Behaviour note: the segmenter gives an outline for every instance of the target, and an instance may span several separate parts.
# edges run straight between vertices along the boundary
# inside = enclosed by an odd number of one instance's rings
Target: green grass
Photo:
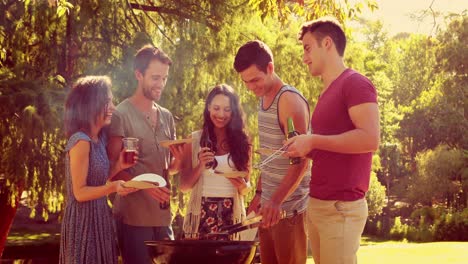
[[[367,238],[363,238],[358,254],[358,263],[361,264],[439,264],[464,264],[468,263],[468,242],[443,242],[421,243],[413,243],[398,241],[377,241]],[[306,264],[314,264],[313,258],[309,258]]]
[[[413,243],[402,241],[386,241],[375,238],[363,237],[361,241],[361,246],[358,252],[358,263],[361,264],[464,264],[468,263],[468,242],[443,242],[421,243]],[[31,230],[15,230],[9,234],[7,242],[10,246],[17,245],[29,245],[39,243],[55,242],[58,243],[59,235],[57,232],[47,232],[39,233],[27,232]],[[315,264],[311,257],[307,260],[307,264]]]

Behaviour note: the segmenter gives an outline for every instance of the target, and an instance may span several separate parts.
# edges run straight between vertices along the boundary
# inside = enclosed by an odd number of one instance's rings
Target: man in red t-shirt
[[[312,75],[321,77],[324,85],[312,116],[311,124],[313,132],[311,135],[302,135],[291,138],[287,142],[289,156],[309,157],[313,160],[312,173],[310,185],[310,197],[307,213],[308,232],[315,264],[357,263],[356,255],[368,213],[365,195],[368,190],[373,152],[378,149],[380,135],[379,114],[376,89],[367,78],[344,65],[343,57],[346,44],[346,38],[341,26],[335,19],[327,17],[303,24],[299,35],[304,51],[303,60]]]

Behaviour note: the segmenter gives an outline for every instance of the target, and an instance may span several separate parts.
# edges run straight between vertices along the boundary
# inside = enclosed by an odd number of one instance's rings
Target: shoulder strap
[[[277,100],[277,118],[279,126],[284,135],[285,134],[285,130],[283,126],[281,124],[279,120],[279,111],[280,113],[279,105],[279,101],[282,94],[286,92],[291,92],[295,93],[300,96],[300,97],[305,103],[307,107],[308,111],[308,118],[310,121],[310,106],[306,99],[300,91],[296,88],[290,85],[287,84],[283,86],[278,94],[278,97],[274,100]],[[307,133],[311,132],[310,131],[310,122],[308,122]]]

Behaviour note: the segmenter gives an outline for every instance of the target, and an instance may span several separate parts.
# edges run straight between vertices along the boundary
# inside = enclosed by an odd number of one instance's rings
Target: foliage
[[[412,219],[413,223],[420,226],[425,225],[432,225],[441,218],[441,217],[444,213],[445,209],[442,207],[434,207],[424,206],[424,207],[416,209],[412,212],[410,218]]]
[[[199,128],[204,99],[209,88],[219,83],[227,83],[235,87],[239,94],[247,115],[247,126],[255,147],[258,143],[256,132],[256,117],[257,99],[246,90],[232,66],[237,47],[249,40],[258,38],[264,40],[272,49],[276,57],[276,70],[284,80],[298,87],[309,98],[316,98],[320,81],[310,79],[306,71],[301,71],[301,47],[295,39],[299,26],[305,19],[299,12],[313,18],[324,12],[336,15],[342,21],[356,14],[362,6],[336,6],[334,1],[330,0],[300,5],[290,2],[275,6],[285,19],[281,19],[260,1],[229,0],[175,1],[84,1],[80,0],[38,1],[20,1],[9,0],[0,2],[0,91],[1,101],[13,98],[14,104],[3,104],[0,109],[3,120],[1,124],[2,152],[2,167],[0,174],[9,180],[9,189],[15,189],[22,179],[33,203],[47,204],[54,200],[53,206],[58,210],[63,200],[63,146],[65,142],[62,136],[61,121],[64,98],[70,84],[79,76],[107,74],[113,79],[114,95],[118,102],[131,95],[135,86],[132,67],[133,53],[144,44],[152,43],[167,52],[174,61],[165,93],[160,103],[174,113],[177,120],[177,132],[180,138]],[[187,198],[178,192],[175,178],[173,203],[175,211],[183,208]],[[22,146],[23,157],[16,160],[17,146]],[[374,1],[365,1],[372,9]],[[257,171],[251,181],[256,182]],[[21,125],[24,120],[32,121]]]
[[[382,226],[382,222],[380,220],[369,218],[366,222],[366,224],[363,233],[365,235],[381,237],[385,237]]]
[[[425,242],[434,241],[435,223],[439,221],[444,214],[445,209],[441,207],[431,207],[425,206],[417,209],[412,212],[410,217],[411,223],[408,230],[407,237],[409,241]]]
[[[61,210],[61,206],[63,202],[63,177],[58,176],[63,173],[63,161],[62,157],[63,143],[61,132],[57,127],[56,113],[61,110],[51,107],[53,100],[64,100],[58,88],[42,91],[37,94],[38,84],[34,82],[9,80],[11,81],[0,81],[0,87],[4,94],[0,95],[0,112],[5,118],[0,123],[1,144],[0,165],[0,177],[6,178],[6,188],[0,190],[0,192],[11,192],[10,202],[13,207],[19,190],[26,188],[31,206],[44,207],[53,212]],[[47,210],[43,210],[41,216],[47,219]],[[49,83],[51,87],[55,84]],[[32,215],[36,214],[34,209]]]
[[[296,87],[304,94],[313,110],[322,86],[321,80],[311,77],[302,62],[302,48],[296,35],[302,22],[326,14],[332,14],[344,23],[349,40],[345,58],[346,64],[369,77],[378,90],[381,132],[381,145],[373,160],[373,172],[368,197],[370,217],[378,230],[382,230],[382,218],[372,218],[380,214],[386,197],[408,195],[412,204],[437,202],[443,200],[460,209],[466,207],[468,190],[467,141],[465,134],[468,124],[464,113],[467,95],[466,44],[468,40],[466,13],[447,17],[447,28],[439,31],[436,37],[404,34],[389,38],[381,21],[360,20],[359,30],[350,28],[349,22],[364,8],[376,9],[375,1],[332,1],[206,0],[144,1],[140,0],[94,1],[71,0],[47,1],[0,1],[0,134],[0,177],[6,178],[13,199],[15,191],[24,186],[31,199],[31,204],[46,207],[50,211],[60,210],[63,202],[63,148],[64,142],[61,120],[65,95],[71,83],[78,77],[89,74],[107,74],[113,79],[114,95],[118,102],[131,95],[136,84],[132,68],[133,55],[142,44],[151,43],[162,48],[174,60],[168,82],[160,104],[168,108],[176,116],[178,137],[184,137],[200,127],[205,97],[210,87],[224,82],[234,87],[239,95],[246,114],[246,123],[254,148],[258,147],[257,122],[256,116],[258,101],[245,87],[232,65],[237,48],[248,40],[260,38],[270,46],[275,57],[275,70],[283,81]],[[420,214],[418,226],[410,225],[406,231],[409,239],[424,241],[435,231],[430,214]],[[188,197],[177,191],[177,176],[173,180],[172,209],[183,215],[183,210]],[[251,181],[255,187],[258,171],[254,171]],[[394,229],[395,235],[400,234],[401,226]],[[253,197],[253,192],[247,196],[247,202]],[[259,160],[255,154],[254,163]]]
[[[362,9],[366,6],[372,11],[378,8],[377,2],[373,0],[355,1],[352,4],[347,1],[326,1],[304,0],[279,0],[275,1],[263,0],[250,0],[249,3],[253,8],[258,10],[262,18],[263,19],[268,16],[276,17],[279,21],[284,21],[288,19],[291,14],[306,18],[308,20],[323,16],[332,14],[341,21],[352,18],[361,13]]]
[[[396,240],[401,240],[406,237],[408,230],[408,225],[401,222],[401,216],[400,218],[399,216],[394,219],[394,223],[390,231],[390,238]]]
[[[376,216],[381,214],[383,209],[386,205],[386,191],[385,193],[386,188],[379,182],[374,172],[372,172],[371,175],[370,180],[370,184],[368,194],[367,192],[366,197],[368,204],[369,218],[372,218]]]
[[[405,240],[419,242],[444,241],[467,241],[468,227],[468,209],[458,212],[448,212],[442,207],[433,208],[429,207],[423,207],[413,211],[410,219],[405,219],[405,223],[402,223],[402,218],[399,216],[394,218],[393,224],[388,234],[383,230],[380,221],[372,219],[366,223],[365,234],[374,235],[381,237],[387,237],[396,240]]]
[[[435,111],[434,125],[436,134],[441,136],[439,140],[451,146],[468,149],[468,139],[465,134],[468,129],[468,122],[465,116],[465,108],[468,102],[468,71],[467,67],[468,55],[466,51],[466,43],[468,43],[468,17],[465,12],[464,14],[450,18],[447,30],[439,33],[438,37],[439,43],[436,54],[437,62],[435,66],[436,72],[443,76],[443,84],[440,91],[443,95],[438,99],[437,104],[433,107],[439,111]]]
[[[468,209],[465,208],[462,212],[452,213],[454,214],[448,213],[435,225],[435,239],[438,241],[468,241]]]
[[[433,199],[443,199],[447,201],[447,207],[456,206],[451,203],[459,196],[459,194],[463,191],[461,181],[461,174],[466,165],[462,152],[457,149],[452,149],[445,145],[439,145],[435,150],[428,150],[419,154],[416,158],[417,172],[411,179],[409,187],[408,197],[411,201],[431,205]]]
[[[426,225],[421,225],[419,226],[409,226],[408,229],[407,234],[407,238],[409,241],[422,242],[429,242],[434,241],[434,226]]]
[[[400,154],[401,156],[400,146],[396,143],[382,142],[379,148],[379,154],[381,161],[381,167],[377,171],[379,180],[385,183],[387,194],[387,196],[391,196],[390,189],[393,185],[394,181],[401,175],[401,165]]]

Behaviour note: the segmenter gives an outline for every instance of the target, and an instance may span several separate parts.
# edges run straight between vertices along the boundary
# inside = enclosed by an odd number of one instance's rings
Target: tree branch
[[[139,20],[137,16],[134,12],[133,10],[132,3],[129,2],[129,0],[126,0],[127,3],[130,8],[130,11],[132,15],[135,19],[135,20],[138,24],[140,28],[141,31],[145,33],[145,35],[149,38],[147,39],[151,39],[151,38],[147,32],[146,31],[144,25],[142,25],[142,24]]]
[[[151,22],[152,23],[156,26],[163,36],[174,46],[175,44],[173,40],[168,37],[164,30],[161,29],[161,28],[147,12],[145,12],[145,14],[147,17]],[[161,17],[162,19],[163,17],[158,13]]]
[[[168,14],[176,16],[181,18],[188,19],[204,24],[205,24],[212,29],[217,30],[217,26],[213,24],[208,22],[208,20],[203,20],[185,13],[181,12],[180,9],[174,9],[151,5],[145,5],[137,3],[129,3],[129,4],[132,9],[136,9],[141,10],[147,12],[156,12],[160,14],[165,13],[163,14]]]
[[[114,46],[121,47],[119,48],[124,49],[127,47],[123,44],[119,43],[108,40],[102,38],[94,37],[81,37],[81,42],[95,42],[106,43],[110,44]]]

